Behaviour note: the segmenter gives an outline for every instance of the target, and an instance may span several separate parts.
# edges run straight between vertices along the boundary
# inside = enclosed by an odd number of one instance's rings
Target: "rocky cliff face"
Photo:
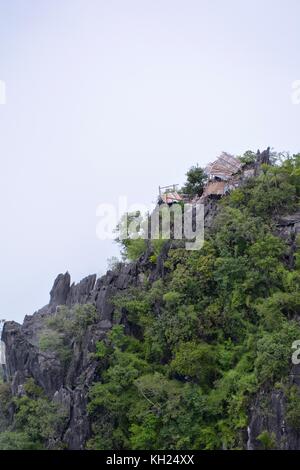
[[[14,396],[22,396],[24,384],[28,378],[32,378],[45,392],[50,399],[62,405],[67,412],[68,418],[67,423],[57,441],[62,442],[70,449],[83,449],[85,444],[91,433],[89,420],[86,411],[87,397],[90,386],[97,377],[97,364],[91,355],[95,350],[95,345],[99,340],[103,339],[115,323],[127,324],[125,313],[118,319],[114,319],[114,308],[111,300],[117,293],[132,287],[137,287],[144,282],[146,276],[150,283],[164,276],[164,263],[172,242],[167,242],[164,247],[155,265],[149,262],[149,257],[152,253],[150,249],[136,262],[123,265],[113,271],[109,271],[102,277],[96,280],[96,275],[90,275],[77,284],[71,284],[71,278],[69,272],[58,275],[50,292],[50,300],[48,304],[30,316],[26,316],[22,325],[15,322],[7,322],[3,328],[2,339],[6,347],[6,364],[4,368],[4,375],[11,384],[11,389]],[[88,327],[79,346],[74,342],[71,362],[66,371],[55,354],[43,352],[39,348],[39,337],[47,319],[54,315],[58,306],[73,306],[87,303],[93,304],[97,309],[98,319],[96,323]],[[217,211],[216,201],[207,201],[205,208],[205,225],[209,228]]]
[[[65,443],[69,449],[82,449],[90,434],[89,420],[86,411],[87,396],[89,387],[95,379],[97,364],[91,355],[95,350],[95,343],[104,338],[107,332],[116,321],[126,324],[126,317],[114,319],[114,308],[111,302],[112,297],[119,292],[131,286],[137,286],[143,282],[145,270],[151,281],[163,276],[163,259],[166,254],[166,250],[161,255],[155,268],[147,263],[149,252],[137,262],[126,265],[122,265],[116,271],[108,271],[106,275],[98,279],[93,275],[87,277],[77,284],[72,284],[69,273],[61,274],[57,277],[50,293],[50,303],[31,316],[26,316],[23,325],[13,322],[7,322],[3,328],[2,339],[6,346],[6,364],[4,368],[6,379],[10,382],[13,395],[21,395],[25,381],[31,377],[35,380],[36,384],[43,388],[48,397],[58,403],[62,404],[68,415],[68,421],[61,435],[56,439]],[[38,347],[39,335],[45,324],[45,320],[54,314],[58,306],[65,305],[71,307],[78,304],[92,303],[96,308],[98,319],[96,323],[87,328],[80,345],[74,343],[71,362],[66,371],[55,354],[42,352]]]
[[[6,364],[4,368],[6,379],[10,382],[13,395],[21,395],[25,381],[31,377],[45,392],[50,399],[64,406],[67,411],[68,419],[57,440],[63,442],[70,449],[83,449],[86,441],[92,435],[86,408],[89,387],[97,377],[97,364],[92,355],[96,342],[104,338],[114,323],[126,324],[126,313],[115,319],[112,298],[118,293],[132,286],[137,287],[143,283],[147,275],[149,283],[164,277],[164,263],[171,243],[166,244],[155,266],[148,261],[150,253],[146,253],[136,262],[121,266],[113,271],[108,271],[106,275],[97,280],[95,274],[87,277],[77,284],[72,284],[69,273],[61,274],[57,277],[51,290],[49,303],[31,316],[26,316],[23,325],[13,322],[6,322],[2,334],[2,339],[6,347]],[[45,320],[55,314],[57,307],[63,305],[71,307],[77,304],[85,304],[90,303],[96,307],[98,317],[96,323],[88,327],[83,336],[80,346],[74,342],[71,362],[66,371],[55,354],[42,352],[38,347],[39,335],[45,324]],[[300,449],[300,437],[285,424],[286,405],[283,393],[277,390],[262,391],[253,402],[249,410],[248,436],[245,440],[245,448],[254,449],[261,447],[256,437],[265,430],[275,435],[277,448],[288,449]],[[288,263],[293,266],[296,236],[300,231],[300,212],[277,220],[276,231],[281,237],[285,238],[291,248]],[[205,226],[209,227],[217,211],[217,202],[208,199],[205,208]],[[291,382],[300,388],[300,366],[294,366],[291,372]],[[268,403],[267,411],[262,405]]]
[[[249,411],[249,418],[247,448],[249,450],[262,449],[262,443],[256,439],[266,430],[274,440],[275,448],[281,450],[300,450],[300,435],[288,425],[286,418],[286,408],[287,404],[285,395],[282,390],[262,390],[255,399]],[[292,368],[290,376],[290,384],[300,387],[300,369],[299,365]]]
[[[262,432],[266,431],[274,437],[276,449],[287,450],[300,450],[300,435],[287,424],[286,415],[286,411],[287,404],[285,395],[282,390],[273,390],[261,390],[251,405],[249,412],[249,420],[247,446],[247,450],[260,449],[262,444],[256,439]],[[292,268],[294,264],[294,254],[296,250],[296,238],[300,233],[300,212],[299,212],[279,218],[276,223],[276,233],[285,240],[289,247],[289,254],[286,262]],[[294,365],[291,369],[289,377],[290,386],[294,385],[300,388],[300,365]]]

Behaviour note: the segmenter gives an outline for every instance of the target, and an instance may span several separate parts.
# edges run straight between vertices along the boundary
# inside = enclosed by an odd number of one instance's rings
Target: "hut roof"
[[[182,197],[175,191],[171,192],[168,192],[161,195],[161,198],[164,203],[168,204],[177,203],[181,201],[182,201]]]
[[[205,171],[209,178],[218,177],[224,180],[226,180],[239,171],[242,166],[241,162],[233,156],[224,152],[214,161],[206,166]]]

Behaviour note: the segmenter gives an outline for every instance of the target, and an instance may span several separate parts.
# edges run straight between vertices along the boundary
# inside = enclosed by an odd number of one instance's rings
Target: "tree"
[[[255,163],[257,157],[256,153],[250,150],[248,150],[238,159],[244,164],[251,164]]]
[[[31,377],[25,383],[23,387],[24,393],[21,397],[17,397],[11,398],[7,391],[3,390],[0,399],[3,399],[5,393],[6,408],[10,406],[14,408],[14,414],[12,422],[7,424],[4,432],[0,432],[0,450],[31,450],[44,449],[48,446],[50,441],[56,442],[61,434],[66,417],[65,410],[59,405],[49,400],[45,395],[43,389],[36,384]],[[58,446],[61,447],[60,441]]]
[[[148,219],[143,217],[139,210],[131,213],[127,213],[123,215],[115,230],[117,236],[115,240],[121,247],[121,255],[123,260],[133,261],[139,258],[146,250],[147,245],[146,241],[147,235],[147,225]]]
[[[182,343],[176,353],[175,358],[171,361],[170,366],[172,371],[184,377],[196,380],[201,386],[209,386],[216,375],[215,352],[211,345],[204,343],[197,343],[193,341],[190,342]]]
[[[187,179],[185,185],[181,188],[181,192],[190,196],[202,195],[204,186],[205,183],[207,178],[205,174],[203,169],[197,165],[191,167],[186,174]]]
[[[42,450],[43,446],[39,443],[33,442],[27,434],[23,432],[11,432],[7,431],[0,434],[0,450]]]

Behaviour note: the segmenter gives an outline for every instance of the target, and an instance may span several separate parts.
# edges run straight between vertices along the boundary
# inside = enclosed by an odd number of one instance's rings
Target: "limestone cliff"
[[[93,356],[97,341],[103,339],[115,323],[122,323],[128,331],[133,327],[128,322],[125,309],[121,312],[121,316],[115,316],[112,300],[115,295],[129,288],[142,286],[146,278],[150,284],[165,276],[165,261],[172,246],[172,240],[164,246],[154,265],[149,260],[151,253],[150,249],[142,255],[138,261],[122,265],[98,279],[93,275],[87,277],[77,284],[72,284],[69,273],[61,274],[57,277],[51,290],[49,303],[31,316],[26,316],[22,325],[15,322],[7,322],[4,326],[1,338],[6,347],[6,363],[4,367],[5,380],[9,382],[13,396],[22,396],[24,383],[31,377],[44,391],[50,400],[63,405],[67,413],[67,418],[60,435],[56,436],[57,441],[62,442],[70,449],[84,449],[86,442],[91,436],[91,427],[86,408],[90,386],[98,378],[97,362]],[[261,389],[254,399],[248,411],[248,433],[245,432],[244,447],[250,449],[260,448],[261,444],[256,438],[266,430],[275,437],[277,449],[300,449],[300,438],[296,431],[286,424],[286,401],[282,391]],[[39,336],[45,325],[45,321],[54,315],[58,307],[64,305],[68,307],[87,303],[95,306],[97,313],[97,320],[84,331],[80,344],[74,340],[72,344],[72,358],[66,369],[54,353],[43,352],[39,347]],[[286,241],[289,248],[285,262],[289,267],[293,267],[297,236],[300,232],[300,212],[276,218],[274,226],[276,233]],[[208,230],[218,211],[218,204],[215,200],[207,199],[205,207],[205,224]],[[290,374],[290,383],[300,387],[300,366],[292,366]],[[242,182],[245,175],[241,175]],[[49,442],[49,447],[54,444]]]

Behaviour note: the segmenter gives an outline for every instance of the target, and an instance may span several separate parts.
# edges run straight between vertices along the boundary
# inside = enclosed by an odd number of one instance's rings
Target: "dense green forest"
[[[211,228],[205,235],[205,242],[201,251],[186,251],[180,241],[173,242],[165,260],[165,277],[152,283],[145,278],[143,289],[129,289],[114,298],[116,318],[126,311],[127,325],[116,323],[105,339],[97,344],[98,380],[90,387],[88,409],[93,435],[85,445],[88,449],[243,449],[252,400],[260,390],[281,389],[287,398],[287,420],[289,425],[300,432],[300,396],[297,388],[290,385],[289,376],[293,341],[300,339],[300,326],[297,315],[300,311],[300,263],[299,240],[295,240],[293,247],[276,234],[276,218],[299,209],[300,184],[300,154],[280,159],[272,165],[263,165],[259,176],[252,178],[218,202],[219,209]],[[22,397],[11,398],[8,384],[0,384],[0,449],[43,448],[63,423],[65,413],[45,397],[42,390],[29,378]],[[60,320],[49,326],[52,335],[41,337],[41,347],[50,347],[52,340],[67,360],[70,349],[69,334],[78,334],[86,326],[81,312],[77,313],[76,321],[70,322],[69,313],[62,310]],[[145,248],[143,240],[130,240],[122,245],[124,256],[130,259],[137,258]],[[263,448],[273,448],[274,436],[266,430],[258,437]],[[155,243],[151,261],[155,263],[165,242]],[[93,306],[88,306],[88,320],[94,316]],[[10,421],[10,409],[14,409],[14,419]],[[243,159],[252,157],[248,152]],[[203,173],[196,168],[201,179]]]

